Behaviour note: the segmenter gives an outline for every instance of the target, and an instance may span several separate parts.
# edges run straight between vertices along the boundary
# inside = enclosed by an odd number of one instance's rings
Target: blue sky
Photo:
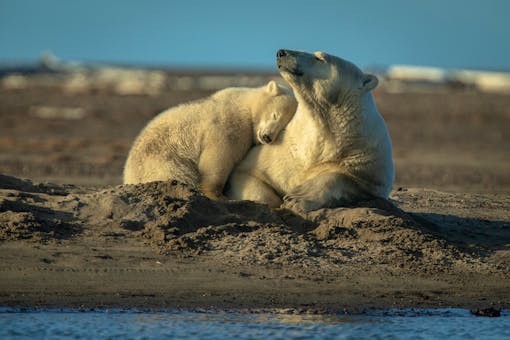
[[[273,68],[277,48],[286,48],[310,51],[320,50],[349,59],[364,67],[377,65],[408,64],[461,68],[473,68],[510,70],[510,1],[500,0],[346,0],[329,1],[325,0],[303,1],[297,0],[207,1],[185,0],[176,1],[166,0],[0,0],[0,62],[28,62],[36,60],[43,51],[51,51],[63,60],[194,67],[247,68]]]

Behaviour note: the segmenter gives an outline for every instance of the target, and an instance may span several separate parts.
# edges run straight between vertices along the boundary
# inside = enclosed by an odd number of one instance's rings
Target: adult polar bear
[[[391,142],[385,122],[377,110],[371,92],[379,84],[376,77],[362,72],[358,67],[346,60],[321,52],[312,54],[298,51],[278,50],[277,55],[277,65],[282,76],[291,86],[298,101],[298,108],[292,120],[271,147],[254,147],[232,173],[226,195],[230,199],[250,200],[265,203],[272,207],[280,206],[284,197],[283,207],[302,213],[326,207],[335,207],[374,197],[387,198],[392,188],[394,177]]]

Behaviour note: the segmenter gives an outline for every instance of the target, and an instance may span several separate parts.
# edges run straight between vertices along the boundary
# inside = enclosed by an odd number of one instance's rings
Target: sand
[[[250,202],[214,202],[176,182],[129,186],[121,186],[122,167],[134,137],[151,117],[169,106],[210,94],[210,90],[191,89],[185,90],[165,89],[157,95],[120,95],[106,89],[94,88],[75,93],[64,91],[59,76],[48,76],[49,85],[40,86],[27,75],[26,88],[0,88],[0,297],[0,306],[103,307],[269,310],[302,313],[357,311],[367,308],[420,307],[510,308],[510,134],[510,95],[486,94],[470,90],[412,91],[396,93],[376,90],[375,99],[388,125],[393,142],[397,179],[389,201],[375,200],[348,207],[317,210],[302,218],[284,210],[275,210]],[[261,84],[278,75],[262,75]],[[183,75],[198,82],[197,73]],[[168,83],[176,76],[169,72]]]
[[[293,311],[331,312],[369,308],[412,307],[455,307],[476,308],[485,306],[510,307],[510,199],[504,195],[451,194],[433,190],[401,189],[393,193],[390,201],[378,200],[363,202],[356,206],[314,211],[304,218],[287,211],[249,202],[215,202],[177,182],[158,182],[141,185],[124,185],[99,189],[79,186],[38,183],[2,175],[0,179],[0,305],[37,306],[238,309],[289,309]]]

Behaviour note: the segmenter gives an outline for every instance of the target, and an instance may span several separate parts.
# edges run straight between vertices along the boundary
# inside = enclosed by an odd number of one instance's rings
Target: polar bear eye
[[[273,113],[272,117],[273,115],[273,120],[278,120],[279,116],[277,113]]]

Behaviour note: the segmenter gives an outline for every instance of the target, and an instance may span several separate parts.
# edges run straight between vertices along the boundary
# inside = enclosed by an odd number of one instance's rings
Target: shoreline
[[[177,280],[168,280],[160,273],[125,275],[115,274],[115,280],[125,280],[129,275],[131,280],[118,285],[111,285],[112,275],[101,275],[103,279],[81,285],[76,283],[91,275],[86,272],[70,276],[68,271],[54,272],[50,271],[45,275],[38,274],[34,275],[40,281],[34,286],[6,290],[3,284],[0,299],[0,306],[7,307],[68,308],[95,308],[192,310],[215,310],[219,311],[242,310],[251,312],[285,310],[293,314],[356,314],[365,310],[458,308],[469,310],[483,309],[491,307],[500,310],[508,310],[510,306],[508,299],[508,287],[500,284],[483,283],[485,278],[474,278],[471,285],[451,283],[459,278],[455,275],[428,279],[405,276],[406,283],[402,283],[401,278],[391,281],[382,281],[375,283],[376,279],[372,276],[355,278],[364,280],[363,284],[352,287],[341,283],[319,284],[312,280],[266,279],[247,279],[231,273],[227,275],[214,272],[207,278],[230,283],[219,286],[198,278],[193,274],[188,273]],[[65,285],[56,284],[56,280],[64,280],[75,285],[71,288]],[[107,282],[112,286],[108,289],[102,288]],[[159,280],[160,284],[154,284],[154,280]],[[51,276],[51,284],[46,281]]]
[[[180,268],[178,277],[171,276],[177,269],[152,270],[98,268],[94,269],[29,269],[1,270],[3,278],[0,288],[0,306],[18,307],[69,308],[121,308],[194,310],[198,309],[231,310],[274,310],[289,309],[299,313],[327,314],[354,313],[369,309],[403,309],[458,308],[471,310],[492,307],[498,309],[509,309],[508,285],[503,282],[487,282],[487,277],[476,275],[469,278],[470,285],[465,283],[466,275],[447,275],[430,278],[418,277],[407,274],[390,279],[385,279],[372,275],[356,276],[352,279],[359,283],[352,286],[347,279],[334,281],[331,276],[320,278],[291,278],[288,273],[295,274],[294,270],[269,270],[265,268],[215,268],[205,274],[203,264],[186,264],[186,270]],[[275,275],[272,277],[252,277],[252,272]],[[457,280],[465,282],[459,284]],[[25,282],[20,284],[22,278]]]

